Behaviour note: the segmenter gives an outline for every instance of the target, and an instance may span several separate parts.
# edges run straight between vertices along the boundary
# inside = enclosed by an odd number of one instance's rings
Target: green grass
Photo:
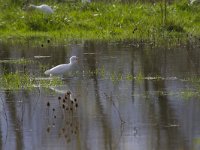
[[[176,39],[180,39],[184,42],[187,38],[188,33],[198,38],[200,37],[200,6],[189,6],[186,0],[182,0],[167,6],[167,15],[166,22],[164,25],[161,7],[164,4],[158,3],[154,4],[146,3],[145,4],[139,3],[124,4],[118,3],[91,3],[87,4],[77,3],[49,3],[55,11],[55,13],[51,15],[46,15],[36,11],[29,11],[21,9],[20,5],[9,4],[4,1],[0,1],[0,38],[3,40],[12,39],[16,40],[33,39],[45,39],[50,38],[58,41],[83,40],[110,40],[114,41],[123,40],[144,40],[159,43],[170,41],[176,41]]]

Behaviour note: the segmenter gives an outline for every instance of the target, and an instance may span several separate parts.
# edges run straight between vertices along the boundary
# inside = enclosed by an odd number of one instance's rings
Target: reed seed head
[[[50,131],[50,127],[48,127],[47,130],[48,134]]]
[[[67,143],[70,143],[71,141],[70,137],[67,141]]]

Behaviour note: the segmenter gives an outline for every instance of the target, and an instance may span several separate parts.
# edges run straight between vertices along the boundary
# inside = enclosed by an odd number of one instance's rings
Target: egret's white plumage
[[[43,4],[38,6],[34,5],[31,4],[29,7],[30,8],[40,10],[40,11],[48,14],[52,14],[53,13],[53,9],[49,6],[45,4]]]
[[[82,3],[91,3],[91,0],[81,0]]]
[[[74,56],[73,55],[70,59],[70,63],[66,64],[61,64],[50,69],[46,71],[45,72],[46,75],[51,75],[49,76],[56,75],[62,75],[71,70],[73,67],[77,62],[78,61],[78,57]]]
[[[200,2],[200,0],[190,0],[190,4],[192,5],[195,4],[199,4]]]

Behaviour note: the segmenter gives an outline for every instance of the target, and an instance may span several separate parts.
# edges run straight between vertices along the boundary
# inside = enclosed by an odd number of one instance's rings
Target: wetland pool
[[[87,41],[83,42],[75,42],[71,44],[54,45],[49,43],[37,46],[16,46],[0,43],[0,76],[7,73],[14,72],[25,73],[39,80],[44,80],[49,78],[43,74],[46,69],[65,62],[73,55],[79,56],[79,61],[72,74],[65,76],[61,84],[47,87],[37,86],[31,89],[22,88],[20,89],[6,89],[1,83],[0,92],[0,149],[33,150],[39,149],[44,150],[66,149],[77,150],[142,150],[187,150],[191,149],[196,150],[200,149],[200,101],[199,92],[200,56],[199,45],[191,46],[179,46],[171,49],[153,47],[143,44],[138,44],[126,42],[116,43],[96,42]],[[64,100],[66,96],[67,91],[71,91],[72,96],[78,101],[72,101],[78,105],[65,104]],[[23,58],[24,62],[16,61]]]

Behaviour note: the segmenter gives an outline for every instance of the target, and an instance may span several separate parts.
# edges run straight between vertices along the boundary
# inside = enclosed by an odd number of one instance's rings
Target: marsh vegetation
[[[189,5],[188,0],[182,0],[180,1],[176,1],[169,3],[167,1],[151,3],[143,3],[139,2],[131,3],[109,2],[109,3],[96,2],[88,3],[72,2],[52,3],[51,1],[47,2],[56,12],[50,15],[49,15],[36,11],[29,11],[24,5],[24,10],[22,3],[17,4],[1,1],[0,28],[1,28],[0,33],[1,40],[13,38],[16,40],[23,39],[46,39],[50,38],[54,41],[89,40],[107,40],[111,41],[124,40],[135,40],[159,44],[173,42],[178,44],[186,42],[189,39],[198,39],[200,35],[199,25],[200,7],[197,5]]]
[[[199,118],[200,110],[200,80],[199,75],[200,69],[199,10],[199,5],[189,5],[187,0],[175,1],[137,1],[128,3],[132,0],[100,2],[96,0],[91,3],[81,3],[77,1],[69,1],[61,0],[57,2],[49,0],[44,2],[53,8],[54,13],[48,15],[35,10],[30,12],[21,0],[9,0],[5,2],[0,0],[0,110],[0,149],[97,149],[101,150],[108,149],[130,150],[135,149],[160,149],[164,150],[191,149],[200,149],[199,138],[200,122]],[[59,64],[68,63],[71,56],[78,56],[79,62],[74,71],[69,72],[61,77],[50,77],[44,74],[46,70]],[[42,4],[38,1],[34,1],[37,5]]]

